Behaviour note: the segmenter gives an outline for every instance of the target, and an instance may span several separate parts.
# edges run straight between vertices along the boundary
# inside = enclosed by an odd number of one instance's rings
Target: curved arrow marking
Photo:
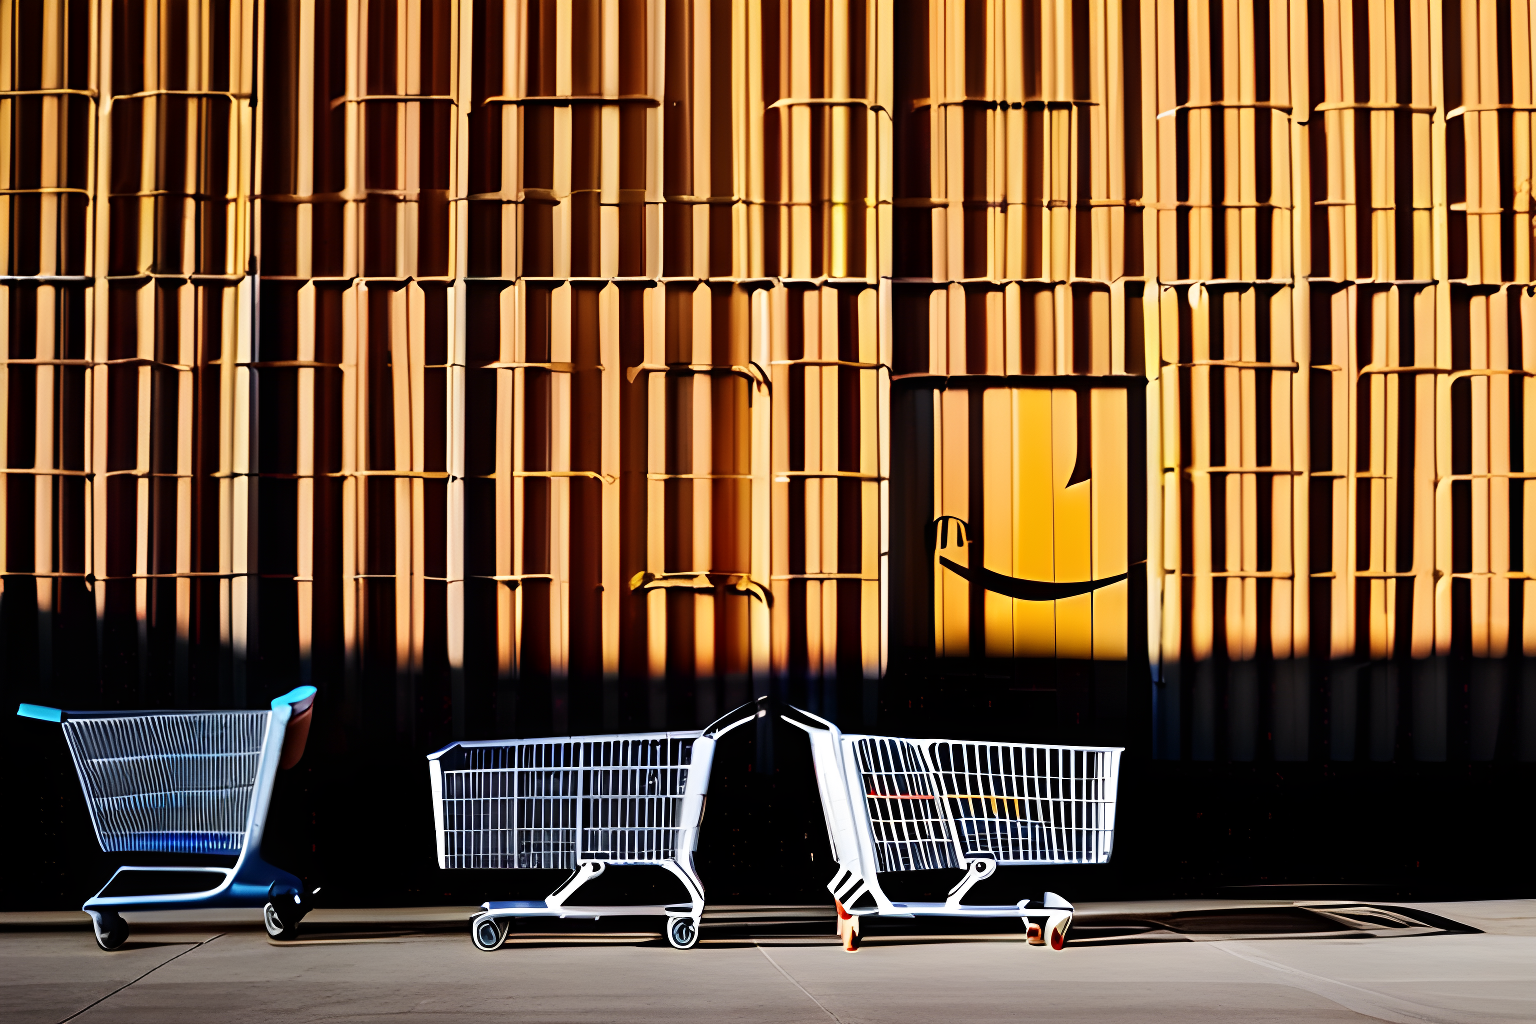
[[[1020,600],[1033,601],[1051,601],[1082,595],[1127,579],[1128,572],[1101,579],[1063,583],[1031,580],[1005,575],[983,568],[975,569],[960,565],[941,555],[938,560],[944,566],[961,577],[988,590]]]

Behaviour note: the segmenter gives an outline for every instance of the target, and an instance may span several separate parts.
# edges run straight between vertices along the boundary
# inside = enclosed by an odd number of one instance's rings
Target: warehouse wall
[[[1524,396],[1531,384],[1529,148],[1532,20],[1528,4],[1430,3],[1188,6],[1143,35],[1144,90],[1158,113],[1144,123],[1158,226],[1147,247],[1159,287],[1146,313],[1152,449],[1162,483],[1152,496],[1155,645],[1163,671],[1156,736],[1166,756],[1347,760],[1536,758],[1536,691],[1520,658],[1536,640],[1527,606]]]
[[[1536,676],[1530,676],[1524,395],[1530,384],[1532,17],[1527,4],[690,2],[374,0],[144,3],[0,3],[0,219],[4,219],[0,593],[10,693],[47,704],[249,706],[300,681],[319,684],[350,741],[383,736],[412,751],[455,737],[692,726],[769,691],[855,726],[902,728],[952,683],[977,707],[999,699],[1041,733],[1152,744],[1162,758],[1292,760],[1536,758]],[[960,576],[941,560],[1024,580],[1104,584],[1062,600],[1022,601]]]

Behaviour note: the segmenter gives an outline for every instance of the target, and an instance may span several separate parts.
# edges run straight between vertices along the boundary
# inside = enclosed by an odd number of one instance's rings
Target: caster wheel
[[[860,922],[859,917],[851,917],[843,927],[843,950],[849,952],[855,952],[859,950],[861,945]]]
[[[129,936],[129,927],[119,914],[104,911],[99,916],[93,915],[93,924],[96,940],[100,948],[105,951],[113,951],[119,949],[126,941]]]
[[[1057,921],[1053,921],[1049,930],[1049,944],[1052,949],[1058,951],[1063,949],[1067,942],[1067,933],[1073,919],[1069,916]]]
[[[271,939],[278,941],[288,941],[297,937],[298,931],[298,923],[287,924],[283,920],[275,906],[271,903],[267,903],[263,909],[263,920],[267,933]]]
[[[1039,923],[1031,921],[1027,923],[1026,930],[1026,937],[1029,944],[1034,945],[1044,945],[1046,941],[1044,935],[1044,931]]]
[[[696,945],[699,937],[699,929],[698,924],[694,919],[686,917],[676,917],[669,920],[666,931],[666,935],[669,942],[675,949],[689,949]]]
[[[477,949],[488,952],[497,950],[504,944],[510,929],[510,921],[487,916],[478,917],[472,924],[471,933],[473,942]]]

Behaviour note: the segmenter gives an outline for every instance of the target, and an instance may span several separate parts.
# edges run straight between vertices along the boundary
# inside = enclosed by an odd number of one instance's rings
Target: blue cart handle
[[[272,700],[271,705],[274,709],[286,705],[293,705],[298,712],[308,707],[317,693],[316,687],[310,686],[300,686],[285,694]],[[65,712],[59,709],[26,703],[21,703],[18,707],[17,716],[61,724],[65,717]]]
[[[314,686],[305,685],[297,687],[285,694],[272,700],[271,706],[274,710],[285,705],[293,705],[295,713],[301,712],[309,707],[318,691]]]

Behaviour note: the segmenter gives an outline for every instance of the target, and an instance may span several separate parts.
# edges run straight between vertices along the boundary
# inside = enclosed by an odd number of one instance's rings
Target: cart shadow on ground
[[[1093,912],[1081,914],[1069,934],[1068,948],[1167,942],[1400,938],[1477,933],[1475,928],[1418,909],[1357,903],[1225,908],[1155,913]],[[787,908],[789,920],[712,921],[707,913],[698,945],[707,948],[793,947],[840,946],[832,913],[814,908]],[[1020,921],[1009,919],[903,919],[864,917],[861,940],[866,948],[984,942],[1027,943]],[[668,948],[662,934],[617,921],[611,930],[593,921],[543,921],[524,931],[513,929],[503,949],[521,949],[619,945],[640,948]],[[467,922],[384,934],[352,928],[344,932],[319,926],[302,928],[300,937],[289,944],[407,940],[417,936],[463,934],[469,929]]]
[[[200,944],[199,940],[177,939],[168,939],[164,941],[158,941],[151,939],[134,939],[126,942],[111,952],[129,952],[137,950],[158,949],[173,947],[194,947]]]
[[[1067,948],[1085,950],[1098,946],[1172,942],[1400,938],[1477,933],[1477,929],[1415,907],[1337,902],[1144,911],[1132,905],[1080,911],[1069,933]],[[427,939],[462,938],[467,951],[474,951],[468,935],[471,914],[356,910],[317,914],[301,923],[296,939],[267,941],[274,947],[405,943]],[[796,907],[710,908],[704,919],[698,946],[711,949],[840,946],[832,907]],[[1020,921],[1013,919],[937,918],[914,919],[863,917],[860,943],[866,948],[986,942],[1028,944]],[[514,925],[503,950],[620,946],[639,948],[669,948],[659,929],[637,924],[637,919],[619,917],[612,920],[529,920],[523,930]],[[137,921],[124,950],[196,945],[218,934],[263,932],[254,922],[221,921],[200,926],[183,922]],[[75,920],[9,926],[6,931],[90,931],[84,914]]]

